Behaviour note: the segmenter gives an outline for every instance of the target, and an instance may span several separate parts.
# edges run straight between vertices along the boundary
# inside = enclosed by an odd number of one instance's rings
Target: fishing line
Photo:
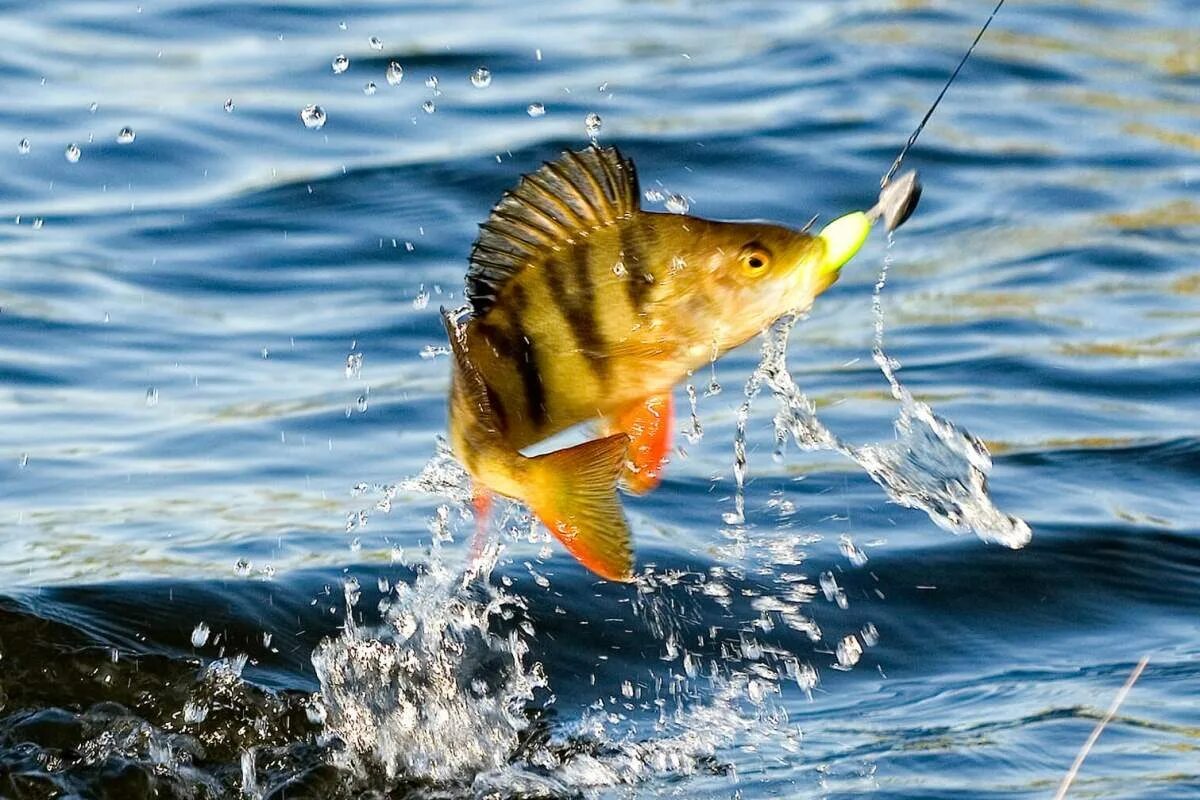
[[[899,169],[903,160],[920,135],[932,115],[980,41],[996,15],[1004,4],[1005,0],[999,0],[989,16],[978,32],[970,46],[966,51],[932,104],[903,147],[888,171],[881,180],[880,187],[885,187]]]

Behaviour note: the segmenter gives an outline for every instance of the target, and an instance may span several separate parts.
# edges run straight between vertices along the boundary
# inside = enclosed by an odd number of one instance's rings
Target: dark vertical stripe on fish
[[[591,264],[595,250],[586,239],[575,247],[571,264],[572,290],[567,293],[570,299],[569,319],[587,361],[599,378],[606,378],[610,367],[606,356],[606,344],[596,311],[598,299],[591,269],[599,266]]]
[[[638,236],[639,231],[646,231],[648,226],[638,225],[636,219],[621,222],[618,226],[620,244],[626,270],[625,285],[632,311],[635,316],[641,314],[649,298],[652,282],[647,280],[645,276],[649,273],[651,265],[645,255],[646,251]]]
[[[508,428],[508,420],[507,413],[500,395],[485,379],[485,385],[487,400],[499,429],[498,433],[503,434]]]
[[[540,272],[550,293],[552,301],[562,314],[564,320],[585,360],[599,378],[607,373],[608,365],[606,360],[600,357],[604,354],[604,342],[594,311],[595,293],[588,260],[590,249],[585,241],[567,251],[565,261],[548,261],[542,264]]]
[[[512,286],[513,313],[510,343],[511,351],[521,378],[529,419],[539,428],[543,427],[547,421],[546,397],[533,343],[524,328],[520,319],[520,313],[528,304],[523,286],[516,284]]]

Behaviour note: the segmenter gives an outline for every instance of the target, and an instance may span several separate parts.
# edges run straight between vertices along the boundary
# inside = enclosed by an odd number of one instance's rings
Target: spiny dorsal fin
[[[572,243],[595,230],[629,217],[639,208],[637,175],[632,161],[623,157],[616,148],[593,146],[579,152],[565,152],[556,160],[523,177],[516,188],[504,194],[487,221],[480,226],[480,233],[473,247],[466,279],[466,293],[476,317],[486,313],[507,281],[531,264],[541,260],[545,253]]]

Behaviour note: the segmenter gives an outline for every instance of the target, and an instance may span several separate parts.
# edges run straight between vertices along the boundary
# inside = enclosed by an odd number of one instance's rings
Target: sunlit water
[[[908,158],[926,183],[921,206],[890,246],[879,232],[805,318],[733,353],[677,390],[678,448],[657,493],[625,500],[638,544],[638,580],[630,586],[596,582],[517,507],[501,509],[486,547],[476,549],[463,475],[442,449],[449,367],[437,308],[457,306],[474,227],[517,176],[567,147],[616,143],[639,164],[647,208],[801,224],[872,204],[880,177],[993,3],[225,4],[146,2],[1,4],[0,11],[0,528],[0,797],[269,797],[1048,797],[1135,661],[1149,653],[1150,665],[1089,758],[1071,797],[1179,798],[1200,795],[1200,557],[1195,500],[1200,483],[1198,116],[1199,46],[1189,2],[1008,5]]]

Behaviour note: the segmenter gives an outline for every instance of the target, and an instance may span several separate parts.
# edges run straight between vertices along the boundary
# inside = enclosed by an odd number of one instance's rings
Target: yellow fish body
[[[871,225],[862,212],[844,216],[816,235],[764,223],[721,222],[641,210],[635,166],[614,148],[569,152],[527,176],[496,205],[473,247],[466,283],[472,314],[464,326],[445,318],[455,362],[450,397],[450,429],[452,450],[471,474],[480,511],[492,492],[523,501],[573,555],[596,574],[612,580],[630,580],[633,567],[629,533],[616,490],[620,477],[636,493],[655,487],[669,448],[672,388],[692,370],[754,337],[785,312],[806,309],[838,276],[840,268],[860,247]],[[521,451],[583,421],[599,423],[610,435],[540,456],[524,456]]]

